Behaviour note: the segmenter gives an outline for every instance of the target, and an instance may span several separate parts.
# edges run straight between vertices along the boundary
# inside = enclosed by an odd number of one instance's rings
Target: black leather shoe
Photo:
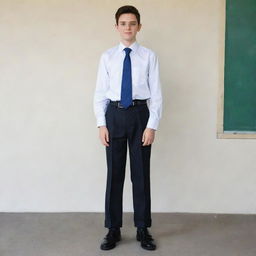
[[[108,250],[112,249],[116,246],[116,242],[120,241],[121,239],[121,235],[120,228],[110,228],[107,234],[104,238],[102,243],[101,244],[100,248],[103,250]]]
[[[156,246],[153,241],[154,241],[154,240],[150,234],[149,233],[147,229],[148,228],[137,228],[137,236],[136,234],[137,241],[139,241],[141,242],[141,246],[143,249],[150,250],[155,250],[156,248]]]

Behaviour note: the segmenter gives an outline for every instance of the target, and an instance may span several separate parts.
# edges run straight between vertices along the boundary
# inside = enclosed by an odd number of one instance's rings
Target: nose
[[[128,24],[126,27],[127,30],[130,30],[131,26],[131,25]]]

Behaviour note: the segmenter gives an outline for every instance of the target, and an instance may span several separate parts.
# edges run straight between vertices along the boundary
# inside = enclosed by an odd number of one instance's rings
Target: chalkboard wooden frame
[[[226,22],[226,1],[222,2],[221,10],[219,32],[219,47],[219,81],[218,98],[217,119],[217,138],[222,139],[256,139],[256,132],[230,132],[224,131],[224,78],[225,56],[225,44]]]

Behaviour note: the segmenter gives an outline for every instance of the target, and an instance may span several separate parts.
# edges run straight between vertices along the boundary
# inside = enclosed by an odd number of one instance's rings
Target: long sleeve
[[[151,128],[152,129],[157,130],[161,116],[162,116],[162,99],[161,86],[159,72],[159,64],[157,56],[153,52],[150,57],[149,69],[148,82],[151,96],[149,102],[149,108],[150,114],[149,119],[147,124],[147,128]]]
[[[107,70],[106,59],[106,55],[103,53],[101,56],[99,64],[97,76],[96,87],[94,97],[94,111],[97,121],[97,127],[106,125],[105,115],[106,109],[109,100],[110,99],[106,98],[106,93],[109,87],[109,75]]]

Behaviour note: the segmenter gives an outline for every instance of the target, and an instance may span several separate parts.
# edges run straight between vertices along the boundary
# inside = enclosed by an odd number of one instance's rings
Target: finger
[[[152,138],[148,138],[146,141],[146,145],[151,145],[152,144],[154,139]]]
[[[110,145],[106,142],[103,142],[103,145],[108,147]]]
[[[107,146],[109,146],[108,140],[106,141],[105,139],[105,146],[109,147]]]
[[[105,145],[105,141],[102,137],[101,140],[101,141],[103,145]]]
[[[109,134],[107,129],[105,136],[105,140],[106,146],[109,146],[108,141],[109,143]]]
[[[143,144],[143,146],[147,146],[148,142],[148,139],[146,137]]]
[[[145,134],[143,132],[142,140],[142,144],[144,147],[145,143]]]
[[[106,141],[109,142],[109,134],[110,133],[106,132]]]
[[[107,139],[108,135],[106,133],[104,139],[104,144],[105,146],[109,146],[108,141],[108,137]]]
[[[108,146],[108,144],[105,139],[104,135],[102,136],[100,136],[101,142],[104,146]]]
[[[142,140],[143,143],[145,140],[145,133],[143,133]]]

